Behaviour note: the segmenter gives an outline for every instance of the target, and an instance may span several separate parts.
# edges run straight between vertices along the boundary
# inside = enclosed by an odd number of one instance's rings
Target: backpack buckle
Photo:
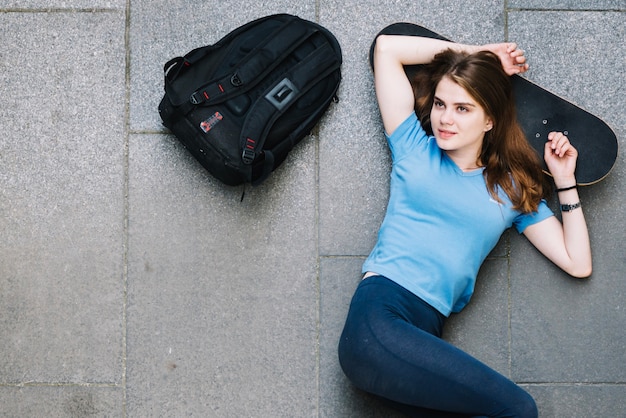
[[[243,150],[242,157],[243,163],[247,165],[252,164],[256,154],[255,152],[256,146],[256,141],[248,137],[246,140]]]
[[[242,160],[244,164],[248,165],[252,164],[253,160],[254,160],[255,154],[254,150],[248,148],[244,148],[242,155]]]
[[[198,105],[204,102],[205,100],[205,98],[200,92],[196,91],[190,97],[190,102],[194,105]]]
[[[234,73],[231,78],[230,81],[233,86],[238,87],[244,84],[243,83],[243,82],[237,73]]]

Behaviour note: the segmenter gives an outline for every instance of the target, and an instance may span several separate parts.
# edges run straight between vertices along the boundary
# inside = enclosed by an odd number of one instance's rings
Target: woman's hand
[[[502,64],[504,71],[509,75],[524,73],[529,69],[529,65],[526,62],[526,58],[522,49],[519,49],[516,43],[499,43],[484,45],[481,49],[492,52],[498,56]]]
[[[544,148],[544,158],[549,171],[553,177],[557,187],[568,187],[575,183],[574,174],[578,153],[576,149],[571,144],[567,136],[560,132],[550,132]]]

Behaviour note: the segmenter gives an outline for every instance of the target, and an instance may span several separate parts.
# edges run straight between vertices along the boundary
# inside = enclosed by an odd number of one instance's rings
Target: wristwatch
[[[561,204],[561,206],[560,207],[562,212],[568,212],[578,208],[581,207],[581,203],[580,201],[574,204]]]

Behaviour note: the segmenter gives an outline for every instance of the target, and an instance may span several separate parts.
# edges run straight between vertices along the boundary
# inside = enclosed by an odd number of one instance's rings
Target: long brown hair
[[[512,202],[514,208],[526,213],[536,211],[541,199],[550,196],[551,186],[543,172],[539,157],[527,140],[516,118],[515,104],[510,79],[503,69],[499,58],[493,53],[486,51],[470,54],[447,50],[436,55],[431,63],[418,69],[412,78],[412,82],[416,99],[416,112],[424,128],[431,134],[430,114],[433,104],[435,90],[442,77],[448,77],[468,92],[479,104],[493,123],[493,128],[485,133],[479,157],[479,161],[485,166],[484,174],[488,190],[495,200],[502,202],[498,195],[498,188],[502,189]]]

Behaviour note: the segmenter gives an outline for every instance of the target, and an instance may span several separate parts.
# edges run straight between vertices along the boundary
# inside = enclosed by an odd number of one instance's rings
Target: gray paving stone
[[[605,12],[539,12],[524,11],[509,13],[509,39],[518,42],[525,51],[531,67],[526,77],[547,89],[588,110],[605,120],[618,132],[618,137],[623,138],[626,116],[615,104],[615,100],[607,100],[607,95],[617,99],[626,89],[626,81],[620,71],[615,71],[615,68],[622,68],[626,62],[626,52],[620,47],[626,35],[626,17],[625,13]]]
[[[287,13],[294,14],[306,19],[315,20],[316,6],[313,0],[295,2],[290,0],[280,0],[242,5],[241,1],[229,0],[218,2],[198,2],[186,0],[131,1],[131,16],[130,47],[133,52],[133,58],[131,64],[131,87],[130,116],[131,129],[137,131],[164,131],[158,113],[158,105],[163,95],[163,65],[172,58],[183,55],[195,48],[214,43],[235,28],[251,20],[275,13]]]
[[[371,42],[378,31],[389,24],[400,21],[411,21],[435,28],[441,33],[461,42],[491,42],[503,39],[503,9],[500,1],[483,1],[478,3],[471,1],[431,1],[415,3],[396,3],[367,1],[356,4],[335,2],[324,3],[320,10],[320,21],[335,33],[342,46],[344,57],[342,84],[339,93],[339,106],[331,112],[320,126],[320,254],[325,255],[366,255],[373,246],[378,228],[382,219],[388,198],[389,156],[375,100],[372,76],[368,61],[368,53]],[[463,20],[457,19],[459,10],[463,10]]]
[[[623,382],[626,375],[624,347],[626,343],[622,330],[626,314],[623,301],[626,290],[623,280],[626,263],[623,250],[624,219],[620,212],[626,201],[621,181],[624,177],[623,155],[612,172],[604,182],[580,191],[590,231],[594,256],[594,273],[591,279],[582,281],[570,278],[537,253],[523,238],[511,239],[512,323],[512,376],[518,380],[534,382]],[[624,14],[599,12],[570,13],[566,12],[516,13],[509,14],[510,35],[527,49],[533,69],[527,77],[591,110],[614,126],[623,145],[625,118],[622,108],[624,85],[623,75],[613,69],[623,67],[625,52],[616,47],[623,39]],[[574,38],[571,33],[585,34]]]
[[[622,384],[602,384],[589,386],[573,385],[546,385],[538,386],[530,385],[525,388],[535,397],[541,417],[562,418],[614,417],[626,417],[626,406],[623,401],[626,394],[626,387]]]
[[[619,10],[623,11],[626,10],[626,0],[578,0],[574,1],[570,0],[508,0],[508,7],[511,9],[525,9],[530,10],[534,9],[545,10]]]
[[[21,418],[25,417],[34,418],[63,417],[106,417],[110,418],[123,417],[123,388],[119,387],[48,386],[4,387],[0,387],[0,414],[6,418]]]
[[[126,7],[126,0],[4,0],[0,8],[1,11],[23,10],[44,11],[50,11],[69,10],[91,12],[95,10],[99,11],[108,10],[119,10],[124,11]]]
[[[452,314],[446,323],[443,338],[455,345],[502,374],[506,376],[510,376],[509,365],[510,357],[509,310],[508,258],[491,258],[486,261],[482,267],[478,277],[475,292],[469,304],[458,314]]]
[[[294,150],[291,160],[263,185],[247,191],[244,201],[240,202],[242,188],[221,186],[169,135],[136,135],[131,137],[130,158],[128,313],[128,411],[130,416],[178,415],[221,416],[314,416],[316,411],[317,325],[318,292],[315,231],[315,211],[314,140],[306,141]]]
[[[38,382],[120,382],[122,378],[123,326],[124,124],[124,16],[120,13],[48,13],[0,13],[3,47],[0,57],[0,65],[3,75],[3,104],[0,115],[3,134],[0,138],[0,269],[0,352],[0,381],[5,383]]]
[[[616,267],[615,263],[607,268],[595,257],[595,271],[592,279],[582,280],[570,278],[548,262],[520,238],[513,243],[512,270],[512,297],[514,301],[512,309],[512,376],[517,380],[529,382],[620,382],[625,380],[626,371],[623,366],[625,362],[623,324],[625,317],[623,300],[626,293],[623,284],[623,267],[620,272],[610,270]]]
[[[401,416],[369,395],[355,388],[344,375],[339,364],[337,354],[337,347],[352,296],[360,280],[360,269],[364,259],[360,257],[325,257],[320,260],[320,382],[319,409],[319,417],[340,417],[371,418],[383,416],[393,418]]]

